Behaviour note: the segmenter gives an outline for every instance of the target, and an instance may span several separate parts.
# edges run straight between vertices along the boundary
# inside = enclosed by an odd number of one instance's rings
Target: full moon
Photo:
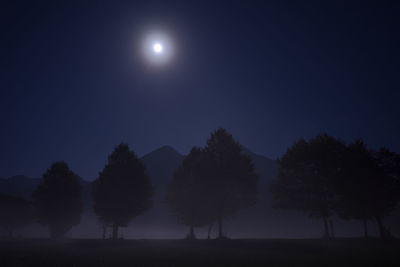
[[[154,52],[160,54],[158,53],[162,53],[163,49],[163,48],[162,44],[161,44],[157,42],[157,43],[154,44],[153,47]]]
[[[174,54],[174,47],[171,36],[165,32],[152,32],[146,34],[143,39],[142,47],[142,51],[144,58],[149,64],[154,65],[160,65],[158,66],[164,65],[170,62]]]

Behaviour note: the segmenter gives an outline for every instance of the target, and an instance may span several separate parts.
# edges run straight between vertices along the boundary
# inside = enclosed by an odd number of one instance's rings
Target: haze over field
[[[272,208],[272,197],[267,186],[274,180],[277,173],[277,166],[275,161],[266,157],[254,153],[249,150],[245,152],[252,156],[257,172],[261,177],[259,185],[260,202],[254,207],[241,211],[233,217],[227,220],[226,231],[229,236],[235,238],[319,238],[322,234],[323,229],[320,220],[310,219],[303,212],[289,211],[284,211]],[[144,214],[136,218],[127,228],[123,228],[122,233],[125,238],[183,238],[187,232],[187,227],[177,222],[176,218],[172,215],[164,200],[166,187],[172,176],[173,172],[179,165],[184,157],[171,146],[164,146],[141,157],[142,162],[146,164],[151,180],[155,187],[154,206]],[[102,234],[102,229],[93,212],[92,205],[90,181],[81,177],[85,210],[81,224],[71,230],[68,236],[73,237],[100,238]],[[33,191],[40,182],[40,178],[32,178],[24,176],[16,176],[6,179],[0,179],[0,192],[23,197],[30,199]],[[360,236],[362,232],[359,221],[347,222],[334,218],[334,230],[337,236],[345,237]],[[22,235],[43,237],[48,235],[46,230],[38,225],[33,226],[21,231]],[[399,225],[400,219],[398,210],[396,214],[386,221],[394,234],[400,233]],[[208,226],[195,230],[200,238],[207,238]],[[371,235],[379,235],[376,226],[370,222]],[[217,227],[214,225],[214,235]]]
[[[351,1],[245,0],[214,1],[160,0],[96,0],[40,1],[3,1],[0,13],[0,266],[253,266],[400,266],[400,78],[400,0]]]

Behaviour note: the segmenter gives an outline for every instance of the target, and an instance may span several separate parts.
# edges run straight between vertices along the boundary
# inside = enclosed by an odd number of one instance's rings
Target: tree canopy
[[[211,133],[210,137],[207,141],[207,145],[203,148],[194,147],[189,154],[183,161],[180,167],[175,171],[174,176],[168,187],[166,199],[173,212],[179,219],[183,223],[189,226],[191,230],[188,236],[194,238],[193,227],[197,226],[201,226],[218,221],[219,227],[219,238],[224,237],[222,225],[222,221],[224,217],[232,215],[240,209],[248,207],[257,203],[258,199],[257,193],[258,175],[254,172],[254,168],[251,157],[243,153],[243,148],[226,130],[221,128]]]
[[[383,239],[391,238],[390,230],[385,227],[382,221],[384,217],[391,215],[394,209],[397,205],[400,199],[400,155],[394,152],[389,151],[387,148],[382,148],[376,152],[372,152],[380,171],[380,176],[375,176],[372,182],[373,186],[373,190],[370,196],[373,200],[371,207],[379,228],[380,234]]]
[[[108,162],[99,175],[98,179],[93,182],[92,187],[93,191],[94,207],[95,212],[100,220],[104,223],[111,225],[113,228],[113,239],[118,238],[118,228],[125,226],[135,217],[141,214],[151,207],[152,203],[153,188],[148,177],[145,166],[140,161],[127,144],[120,143],[108,158]]]
[[[169,205],[174,215],[178,217],[179,221],[186,225],[190,226],[190,231],[187,237],[192,239],[195,238],[194,227],[200,227],[212,223],[215,219],[215,213],[214,215],[211,200],[207,194],[208,187],[206,182],[207,178],[207,159],[203,150],[197,147],[193,147],[188,155],[184,159],[182,163],[174,173],[173,178],[167,187],[166,201]]]
[[[346,163],[343,171],[343,175],[335,181],[335,192],[337,195],[335,206],[335,210],[339,217],[347,220],[352,219],[363,220],[364,232],[365,237],[368,237],[367,220],[370,220],[374,218],[374,214],[371,208],[375,200],[373,195],[375,180],[380,178],[382,174],[371,151],[367,149],[365,144],[360,140],[356,140],[356,141],[348,145],[345,157]]]
[[[306,212],[311,217],[322,218],[324,225],[324,236],[329,237],[328,219],[333,213],[335,202],[335,197],[334,180],[341,176],[345,164],[344,157],[346,151],[346,147],[344,143],[328,135],[318,135],[310,140],[300,139],[291,147],[288,149],[282,158],[278,160],[279,166],[277,180],[271,185],[271,190],[274,195],[276,207],[284,209],[299,210]]]
[[[328,225],[327,220],[334,212],[344,219],[355,219],[363,221],[365,236],[368,236],[367,225],[367,220],[376,219],[382,239],[390,236],[389,230],[383,226],[382,219],[391,214],[399,200],[400,162],[399,155],[386,149],[375,151],[369,150],[360,139],[348,145],[326,134],[316,136],[308,141],[300,139],[290,148],[278,162],[279,166],[277,179],[270,188],[275,197],[275,206],[279,208],[305,211],[310,216],[324,219],[325,237],[329,237]]]
[[[207,186],[208,186],[207,193],[212,200],[219,228],[219,239],[224,236],[222,225],[223,218],[235,214],[238,210],[255,205],[258,201],[258,193],[257,189],[259,176],[255,173],[251,157],[243,153],[243,148],[225,129],[221,128],[211,133],[211,135],[204,150],[206,156],[209,160],[209,164]]]
[[[367,220],[375,219],[377,221],[380,233],[382,238],[386,238],[391,235],[383,225],[382,218],[389,216],[397,204],[399,197],[399,179],[400,159],[399,155],[383,147],[378,151],[369,150],[361,140],[357,140],[348,146],[346,159],[347,163],[344,172],[344,176],[336,184],[337,186],[336,191],[338,195],[336,207],[336,211],[339,216],[345,219],[357,219],[363,221],[365,237],[368,237],[367,224]]]
[[[36,216],[40,223],[49,227],[51,237],[56,238],[61,237],[74,226],[79,224],[83,207],[82,198],[81,194],[82,190],[80,182],[76,174],[71,171],[65,162],[57,162],[52,164],[45,174],[43,174],[43,179],[36,189],[33,193],[33,202]]]

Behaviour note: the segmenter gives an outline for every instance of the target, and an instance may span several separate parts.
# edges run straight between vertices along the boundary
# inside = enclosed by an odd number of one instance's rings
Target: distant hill
[[[171,179],[174,171],[180,164],[185,157],[170,146],[163,146],[143,156],[141,160],[146,166],[149,175],[158,195],[163,192],[158,192],[165,187]],[[0,178],[0,192],[29,199],[31,198],[33,192],[40,182],[42,178],[33,178],[21,175],[5,178]],[[250,155],[253,159],[256,168],[256,172],[261,176],[261,184],[267,183],[275,177],[276,173],[276,165],[275,161],[254,153],[246,149],[245,153]],[[84,188],[84,194],[90,194],[90,190],[85,187],[90,187],[90,182],[80,177],[79,178]],[[85,199],[89,199],[86,196]]]
[[[256,173],[260,176],[259,185],[260,188],[264,188],[268,186],[276,177],[277,173],[277,164],[276,160],[273,160],[264,156],[254,153],[248,149],[244,147],[244,153],[248,155],[252,158]]]
[[[140,160],[145,164],[152,183],[155,189],[155,194],[153,198],[153,205],[152,209],[135,219],[133,224],[141,229],[141,236],[148,237],[167,237],[181,235],[186,231],[186,228],[179,224],[174,216],[171,215],[169,210],[164,201],[165,194],[167,185],[172,178],[173,172],[181,163],[184,157],[171,146],[163,146],[143,156]],[[40,182],[40,178],[31,178],[24,176],[15,176],[5,179],[0,179],[0,192],[23,197],[27,199],[31,198],[32,193]],[[276,176],[276,165],[275,161],[254,153],[246,148],[245,153],[251,156],[255,165],[256,171],[260,176],[260,192],[264,192],[267,185]],[[93,214],[92,207],[91,188],[90,183],[80,178],[83,188],[83,197],[85,205],[85,209],[89,215],[86,222],[83,221],[77,232],[88,234],[90,231],[86,229],[96,221]]]
[[[255,206],[240,212],[233,217],[225,220],[225,232],[232,237],[247,237],[256,238],[267,237],[272,238],[285,237],[289,238],[304,237],[318,237],[322,235],[322,223],[318,220],[311,220],[302,213],[298,212],[277,210],[272,208],[272,197],[268,190],[268,185],[275,179],[277,172],[277,165],[276,161],[255,153],[245,148],[245,153],[252,157],[255,168],[260,177],[259,184],[259,203]],[[167,183],[171,180],[174,171],[185,157],[170,146],[164,146],[143,156],[141,160],[145,164],[155,190],[153,208],[141,216],[139,216],[132,221],[132,226],[123,230],[124,236],[132,238],[173,238],[182,237],[186,234],[187,228],[178,223],[176,218],[172,216],[164,201]],[[101,229],[92,210],[91,187],[89,182],[81,179],[83,189],[83,195],[86,211],[80,225],[71,231],[71,236],[80,237],[101,237]],[[33,191],[40,182],[40,178],[31,178],[21,175],[0,180],[0,192],[30,199]],[[360,222],[350,223],[335,219],[336,232],[341,236],[361,235]],[[206,237],[207,228],[195,230],[200,237]],[[371,224],[371,232],[376,232],[375,223]]]
[[[32,194],[32,193],[38,185],[40,183],[41,179],[37,178],[32,178],[22,175],[17,175],[19,176],[14,176],[7,178],[0,179],[0,192],[3,193],[11,195],[16,196],[22,197],[26,199],[30,199]]]
[[[180,164],[185,156],[178,152],[173,148],[169,146],[164,146],[143,156],[142,160],[146,165],[151,179],[156,189],[154,199],[154,203],[153,208],[144,215],[137,218],[133,224],[134,226],[141,227],[141,234],[143,237],[168,238],[185,235],[187,230],[185,226],[180,225],[175,217],[171,215],[168,207],[164,202],[164,198],[167,184],[172,178],[173,172]],[[275,177],[277,172],[277,166],[275,161],[263,156],[256,154],[246,148],[244,152],[252,157],[256,171],[260,176],[259,189],[264,204],[268,185]],[[264,208],[260,205],[259,209],[253,210],[253,214]],[[252,219],[258,215],[256,213],[252,218]]]
[[[146,166],[148,172],[152,182],[155,187],[165,186],[170,180],[174,171],[181,163],[184,157],[183,155],[178,152],[170,146],[164,146],[143,156],[141,160]]]

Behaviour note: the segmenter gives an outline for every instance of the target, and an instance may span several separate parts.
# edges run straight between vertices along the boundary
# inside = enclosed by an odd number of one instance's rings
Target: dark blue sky
[[[63,1],[47,3],[43,1],[14,1],[0,8],[1,35],[0,52],[1,71],[0,78],[1,93],[0,104],[1,133],[0,146],[0,177],[22,174],[39,177],[54,160],[65,160],[76,173],[92,180],[104,165],[108,155],[120,141],[128,142],[137,154],[142,155],[163,145],[171,145],[184,154],[194,145],[203,145],[210,132],[218,127],[225,127],[243,144],[255,152],[273,158],[279,157],[298,137],[310,137],[318,133],[326,132],[348,141],[361,137],[373,148],[383,145],[400,152],[399,60],[400,56],[399,3],[383,1],[286,1],[183,1],[179,2],[129,1]],[[138,49],[144,34],[153,29],[160,29],[169,34],[175,43],[176,54],[169,64],[159,69],[145,65]]]

